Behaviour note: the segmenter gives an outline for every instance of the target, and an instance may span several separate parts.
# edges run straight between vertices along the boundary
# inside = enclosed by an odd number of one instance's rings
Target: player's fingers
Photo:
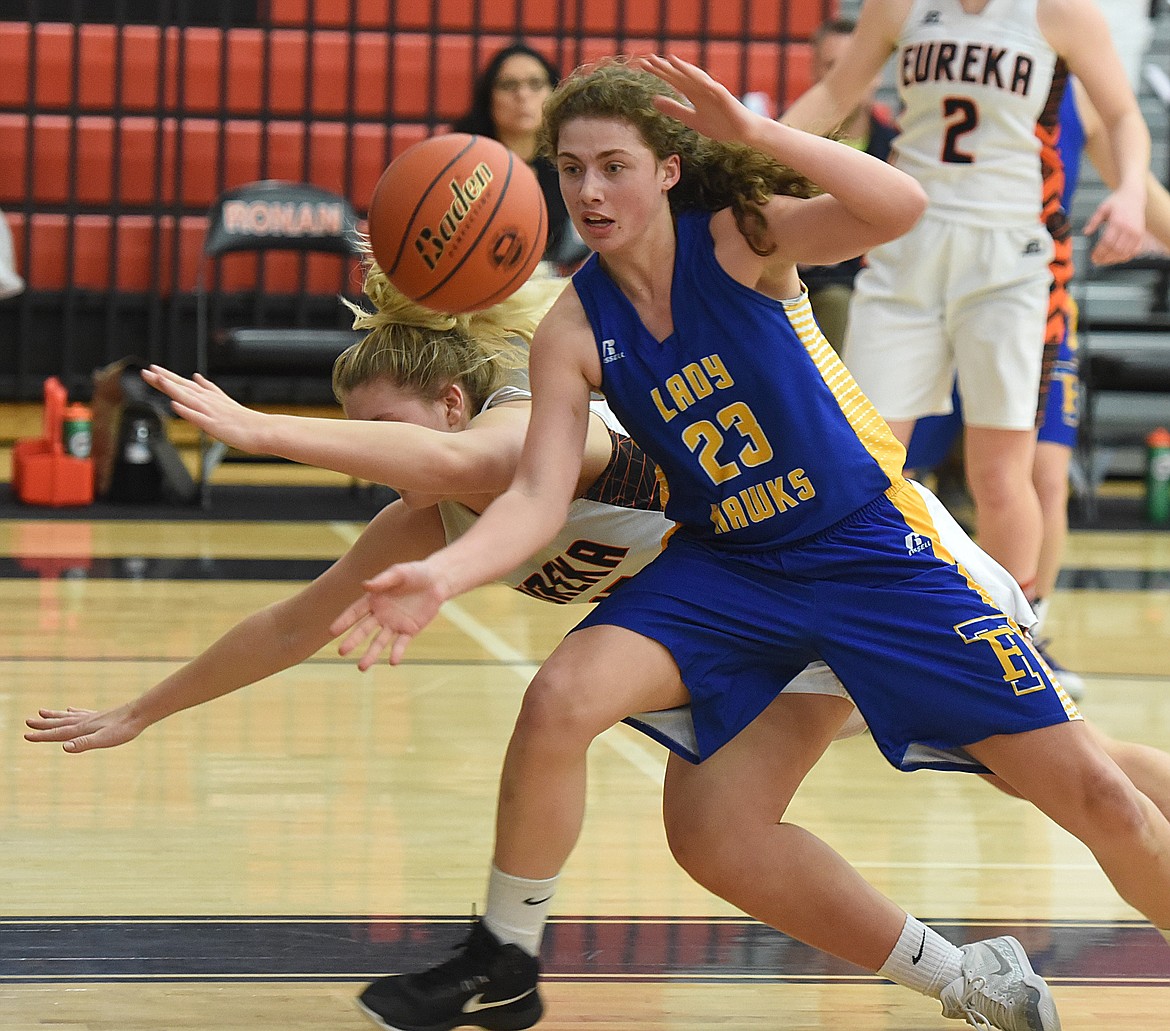
[[[79,753],[101,746],[93,735],[86,735],[67,740],[63,744],[63,749],[68,752],[73,753]]]
[[[413,638],[413,634],[407,634],[403,633],[398,635],[394,642],[389,661],[391,665],[398,665],[401,661],[410,642]]]
[[[84,709],[72,707],[68,707],[64,710],[55,710],[44,708],[38,709],[38,713],[41,717],[50,718],[62,718],[74,716],[85,716],[92,715],[95,710]]]
[[[37,729],[33,729],[23,734],[26,740],[37,742],[53,742],[66,741],[80,736],[78,726],[71,724],[59,724],[51,726],[46,725]]]
[[[693,114],[693,108],[683,104],[672,98],[663,96],[655,96],[653,100],[654,105],[662,114],[680,121],[686,122],[687,116]]]
[[[156,378],[152,384],[169,396],[173,396],[177,392],[191,392],[195,386],[193,381],[161,366],[152,366],[151,370]]]
[[[681,94],[688,97],[694,92],[698,83],[690,76],[668,64],[664,62],[654,69],[654,73],[665,81]]]
[[[76,726],[85,720],[85,716],[60,713],[53,715],[26,718],[25,724],[32,729],[43,730],[61,727],[72,727]]]
[[[77,722],[71,719],[59,718],[46,718],[30,717],[25,720],[25,725],[32,730],[40,732],[51,731],[64,726],[71,727]]]
[[[366,591],[379,592],[391,590],[401,584],[403,576],[400,566],[396,565],[387,568],[373,577],[363,582],[363,587]]]
[[[369,599],[364,596],[345,609],[341,614],[334,619],[329,628],[331,635],[336,637],[350,630],[362,619],[370,614]]]
[[[154,382],[159,383],[170,383],[178,381],[182,381],[183,378],[176,373],[160,365],[152,364],[142,371],[143,378],[148,378]]]
[[[339,644],[338,651],[341,656],[346,657],[354,651],[378,629],[377,623],[370,617],[362,617],[352,628]]]
[[[1093,251],[1092,258],[1097,264],[1115,263],[1129,260],[1136,252],[1140,239],[1135,231],[1128,230],[1124,227],[1109,224],[1102,233]]]
[[[195,372],[194,377],[195,381],[199,386],[224,397],[228,396],[219,386],[201,373]]]
[[[650,54],[640,56],[634,63],[639,68],[657,76],[676,88],[680,86],[684,78],[679,71],[660,55]]]
[[[377,663],[384,652],[395,636],[394,632],[383,628],[372,638],[358,665],[360,671],[365,672]]]
[[[684,80],[691,80],[710,85],[714,85],[716,81],[709,73],[702,68],[689,62],[674,54],[665,55],[665,60],[680,78]]]
[[[208,428],[212,423],[210,418],[205,412],[172,398],[171,407],[176,415],[202,429]]]

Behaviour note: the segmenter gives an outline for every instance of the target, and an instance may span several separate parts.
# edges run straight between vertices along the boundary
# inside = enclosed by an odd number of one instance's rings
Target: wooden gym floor
[[[460,599],[416,642],[403,667],[360,674],[329,648],[294,670],[158,725],[120,749],[77,756],[22,740],[23,719],[41,706],[110,707],[144,690],[249,612],[296,589],[351,542],[361,525],[326,521],[109,521],[36,517],[0,519],[1,572],[0,807],[0,1025],[7,1031],[192,1031],[367,1027],[351,1003],[363,980],[443,959],[482,900],[499,764],[525,682],[578,615],[491,586]],[[934,1003],[833,961],[747,920],[691,883],[671,862],[661,829],[659,799],[665,752],[621,726],[594,745],[586,830],[561,882],[546,945],[548,1015],[541,1027],[673,1031],[778,1029],[904,1031],[948,1027]],[[963,775],[892,772],[866,738],[833,746],[798,797],[790,816],[830,841],[882,889],[956,941],[1016,933],[1054,987],[1066,1030],[1167,1027],[1170,950],[1115,894],[1085,848],[1023,804]],[[1170,533],[1075,533],[1063,582],[1050,612],[1055,652],[1088,679],[1085,713],[1114,735],[1170,748]]]

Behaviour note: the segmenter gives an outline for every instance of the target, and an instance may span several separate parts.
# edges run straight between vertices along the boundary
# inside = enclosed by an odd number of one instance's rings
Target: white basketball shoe
[[[1044,979],[1035,973],[1022,946],[1014,937],[1005,936],[962,946],[961,976],[945,987],[941,994],[944,1017],[964,1019],[971,1027],[1004,1031],[1060,1031],[1061,1025],[1051,993]]]

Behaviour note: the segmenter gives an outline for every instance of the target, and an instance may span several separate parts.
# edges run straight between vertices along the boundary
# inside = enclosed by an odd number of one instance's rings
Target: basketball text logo
[[[429,269],[435,270],[447,244],[454,239],[464,221],[473,210],[477,199],[484,193],[493,178],[491,168],[482,161],[475,167],[470,176],[461,183],[453,179],[448,184],[453,197],[451,203],[435,228],[424,226],[417,235],[414,242],[416,249]]]
[[[493,243],[490,254],[492,263],[496,268],[505,269],[513,267],[521,262],[528,250],[528,242],[520,229],[513,226],[503,229]]]

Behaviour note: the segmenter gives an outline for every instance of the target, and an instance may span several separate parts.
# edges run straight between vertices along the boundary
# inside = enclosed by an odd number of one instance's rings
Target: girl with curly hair
[[[817,741],[805,700],[784,690],[811,659],[823,658],[843,681],[887,760],[897,768],[991,771],[1087,844],[1122,895],[1160,928],[1170,928],[1170,823],[1108,757],[1019,627],[949,553],[921,496],[901,475],[904,451],[817,329],[795,268],[861,253],[912,228],[926,207],[925,193],[907,174],[866,155],[752,114],[708,74],[680,59],[652,57],[588,69],[565,80],[544,107],[545,150],[555,157],[568,209],[593,254],[538,327],[530,356],[534,408],[515,480],[465,536],[423,561],[396,565],[371,582],[369,595],[335,622],[345,654],[364,646],[363,668],[388,649],[393,663],[446,600],[494,578],[557,532],[572,497],[591,393],[598,390],[659,469],[674,531],[660,557],[598,604],[547,660],[527,692],[505,760],[487,911],[457,958],[431,971],[376,980],[361,997],[367,1012],[384,1027],[441,1030],[467,1023],[498,1029],[529,1027],[540,1015],[535,954],[543,913],[584,819],[586,753],[592,738],[631,713],[691,705],[699,762],[671,755],[663,807],[672,850],[688,873],[743,910],[807,942],[942,1000],[944,1014],[984,1027],[1054,1031],[1060,1026],[1051,995],[1014,938],[954,949],[862,882],[828,846],[781,819],[793,792],[833,732]],[[849,898],[855,919],[840,919],[841,898]]]

